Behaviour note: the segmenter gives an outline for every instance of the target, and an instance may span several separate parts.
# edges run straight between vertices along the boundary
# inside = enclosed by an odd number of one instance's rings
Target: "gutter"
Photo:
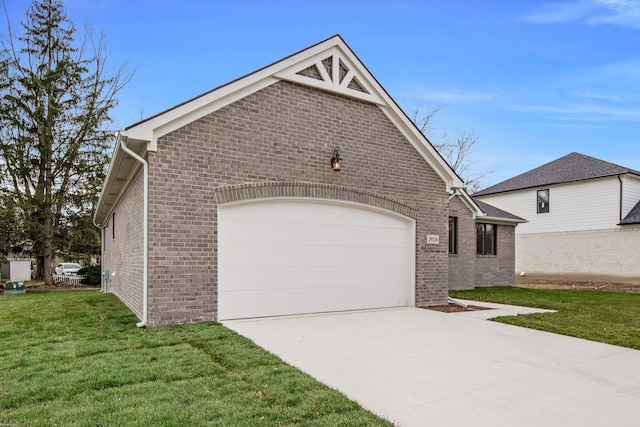
[[[101,292],[103,293],[107,293],[107,283],[105,283],[105,279],[104,272],[102,268],[103,264],[102,261],[104,258],[104,240],[105,242],[104,228],[95,223],[95,219],[93,223],[93,225],[100,229],[101,233],[101,263],[100,261],[101,267]]]
[[[125,133],[119,132],[117,138],[123,150],[133,158],[143,165],[143,319],[135,325],[140,328],[146,326],[148,318],[148,215],[149,211],[148,206],[148,162],[133,151],[128,147],[125,142],[128,138]]]
[[[489,216],[485,214],[484,216],[476,218],[477,221],[481,222],[485,221],[498,224],[508,224],[510,225],[524,223],[530,222],[526,220],[520,220],[501,217],[495,217]]]
[[[101,263],[100,261],[101,267],[101,291],[102,293],[106,293],[106,286],[104,282],[104,273],[102,270],[102,261],[104,258],[104,228],[97,224],[94,216],[92,220],[94,226],[101,230],[101,235]]]

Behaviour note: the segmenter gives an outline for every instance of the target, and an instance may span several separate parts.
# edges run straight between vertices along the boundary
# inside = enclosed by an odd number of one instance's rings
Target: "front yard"
[[[217,323],[206,323],[147,329],[136,329],[137,318],[114,296],[94,291],[62,291],[0,297],[0,425],[129,425],[318,426],[335,426],[390,425],[339,393],[321,384]]]
[[[321,384],[217,323],[206,323],[147,329],[136,329],[137,318],[114,296],[94,291],[62,291],[58,292],[39,292],[0,297],[0,425],[128,425],[333,426],[390,425],[339,393]],[[506,288],[500,287],[451,292],[452,297],[553,309],[558,313],[499,318],[498,321],[632,348],[640,350],[640,294],[616,292]]]
[[[557,310],[557,313],[535,314],[523,316],[501,317],[493,320],[509,324],[532,328],[640,350],[640,293],[615,292],[591,290],[528,289],[511,287],[492,287],[488,288],[478,288],[466,291],[450,291],[451,297]]]

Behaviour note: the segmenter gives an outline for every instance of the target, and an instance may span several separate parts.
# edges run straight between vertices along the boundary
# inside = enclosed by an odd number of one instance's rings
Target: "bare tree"
[[[433,127],[432,120],[441,109],[438,107],[432,108],[428,106],[425,112],[422,100],[416,107],[412,115],[412,119],[418,128],[430,141],[436,149],[465,183],[465,188],[471,193],[479,191],[482,185],[481,181],[493,172],[492,170],[487,170],[479,172],[474,172],[473,166],[477,164],[477,160],[473,160],[474,148],[478,140],[478,136],[473,132],[469,133],[465,132],[452,139],[446,130],[438,130]]]
[[[106,127],[111,121],[110,112],[117,103],[115,96],[132,77],[124,72],[124,64],[112,75],[107,75],[107,53],[103,37],[95,41],[88,30],[78,42],[75,37],[75,27],[65,16],[62,0],[34,0],[21,25],[21,34],[13,34],[8,13],[5,6],[8,32],[0,41],[0,190],[23,215],[24,221],[23,227],[32,245],[32,253],[37,259],[39,277],[52,284],[52,261],[56,247],[56,239],[64,239],[73,223],[87,223],[77,220],[77,216],[90,216],[99,192],[99,183],[104,179],[107,161],[108,141],[111,133]]]

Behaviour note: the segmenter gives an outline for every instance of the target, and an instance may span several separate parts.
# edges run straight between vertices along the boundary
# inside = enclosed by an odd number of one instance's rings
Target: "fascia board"
[[[157,151],[157,139],[189,123],[277,82],[281,79],[273,76],[299,63],[309,57],[313,57],[322,52],[326,51],[337,44],[342,43],[340,37],[336,36],[255,72],[169,110],[151,119],[127,129],[130,138],[147,141],[149,142],[148,151]]]
[[[126,132],[118,132],[116,136],[116,142],[106,178],[95,209],[94,218],[94,223],[102,225],[106,220],[119,201],[123,193],[123,189],[127,187],[140,166],[137,161],[131,166],[123,165],[123,163],[128,156],[122,149],[120,145],[121,138],[126,138]],[[126,177],[117,178],[117,174],[126,170]],[[116,192],[117,195],[110,200],[111,194],[114,188],[119,188]],[[143,150],[142,157],[146,154]],[[118,187],[118,178],[120,184]],[[107,201],[111,202],[107,205]]]
[[[357,68],[364,77],[361,83],[368,92],[373,93],[383,101],[380,106],[382,110],[385,114],[412,144],[430,166],[431,165],[445,183],[447,191],[465,187],[464,183],[457,175],[427,139],[409,119],[387,92],[353,52],[340,38],[339,43],[342,53],[349,59],[351,67]]]
[[[385,114],[445,183],[447,191],[463,188],[464,184],[442,157],[409,119],[353,52],[339,36],[335,36],[322,42],[230,83],[164,112],[148,120],[128,128],[126,134],[129,139],[146,142],[146,151],[156,151],[159,138],[221,108],[273,84],[281,80],[287,71],[305,65],[310,66],[329,54],[338,55],[350,69],[357,73],[358,82],[369,94],[361,93],[351,89],[347,95],[377,104]],[[95,219],[106,218],[106,214],[101,215],[105,208],[104,190],[108,191],[113,184],[112,173],[121,167],[122,152],[118,139],[103,191],[98,202]],[[339,92],[334,85],[330,90]],[[288,79],[292,78],[289,72]]]
[[[161,137],[213,112],[264,88],[279,80],[272,77],[255,78],[255,75],[253,81],[249,82],[243,80],[232,83],[210,93],[195,99],[183,105],[174,108],[156,117],[127,130],[130,138],[143,141],[148,141],[147,151],[157,151],[157,140]]]
[[[476,222],[481,223],[491,223],[500,225],[501,224],[507,225],[511,225],[523,223],[527,223],[527,220],[522,220],[510,219],[498,217],[483,216],[476,218]]]
[[[116,172],[121,164],[123,158],[121,149],[120,148],[120,133],[116,133],[116,142],[108,170],[96,207],[94,215],[94,223],[102,225],[109,213],[105,206],[107,195],[111,190],[115,177]],[[107,210],[107,212],[103,211]]]
[[[472,213],[474,219],[481,218],[485,218],[486,215],[475,202],[467,193],[464,189],[461,189],[456,192],[456,194],[465,205]]]
[[[395,107],[393,101],[382,109],[385,114],[400,131],[406,139],[410,142],[423,158],[435,171],[438,175],[445,183],[447,192],[463,188],[464,184],[460,178],[455,174],[451,168],[435,149],[426,139],[406,116],[398,107]]]
[[[170,110],[127,130],[130,138],[148,141],[147,151],[156,151],[159,138],[189,123],[277,82],[281,79],[296,80],[295,74],[289,72],[293,69],[303,69],[330,55],[339,55],[350,70],[357,70],[358,83],[369,93],[363,93],[353,90],[349,91],[349,96],[379,105],[384,113],[401,131],[405,137],[436,172],[445,183],[447,191],[458,188],[462,188],[464,184],[434,148],[411,122],[363,64],[338,35],[211,92]],[[322,89],[343,93],[325,82],[317,80],[313,84]],[[311,79],[306,79],[299,83],[309,84]]]

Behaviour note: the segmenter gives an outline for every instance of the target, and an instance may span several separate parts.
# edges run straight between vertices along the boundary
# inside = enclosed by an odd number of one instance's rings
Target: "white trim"
[[[471,196],[469,196],[467,192],[462,188],[460,189],[455,189],[449,200],[457,196],[463,203],[472,213],[474,219],[486,217],[486,215],[475,202]]]
[[[124,151],[138,162],[142,164],[144,176],[143,177],[143,313],[141,321],[135,325],[138,327],[142,327],[146,326],[148,318],[148,233],[148,214],[149,210],[148,195],[148,162],[143,158],[128,148],[125,142],[126,137],[122,137],[118,134],[118,139]],[[111,226],[115,227],[115,223]]]
[[[377,104],[392,121],[445,182],[447,190],[461,188],[465,185],[446,162],[402,111],[338,35],[249,75],[192,100],[128,129],[129,138],[149,141],[148,151],[157,150],[157,139],[187,124],[268,86],[282,79],[293,81]],[[354,77],[367,93],[339,86],[339,60],[349,69],[354,71]],[[331,82],[300,76],[298,72],[320,63],[319,71],[324,78],[331,77]],[[322,64],[322,60],[332,55],[332,66],[338,67],[337,71],[333,70],[334,76],[329,76]]]
[[[303,224],[311,224],[314,231],[308,236],[316,236],[308,241],[304,241],[303,247],[311,249],[318,243],[317,236],[324,236],[321,232],[319,235],[316,228],[320,223],[324,223],[327,219],[322,214],[318,218],[305,216],[300,217],[300,212],[307,212],[309,208],[314,209],[321,204],[347,208],[352,210],[345,210],[348,214],[345,224],[343,224],[346,228],[343,229],[341,223],[336,221],[343,217],[341,216],[329,215],[328,218],[333,218],[324,225],[333,224],[344,232],[348,231],[344,237],[351,235],[348,230],[352,229],[355,223],[353,215],[360,211],[363,216],[362,218],[375,219],[374,223],[381,224],[394,224],[393,228],[382,227],[383,232],[386,233],[393,229],[402,230],[403,241],[406,248],[406,255],[403,256],[404,250],[396,251],[401,247],[394,244],[390,247],[396,247],[395,255],[403,259],[403,268],[398,271],[403,279],[401,282],[396,282],[396,285],[402,284],[403,290],[396,288],[395,295],[397,296],[404,295],[401,300],[396,298],[396,303],[402,301],[402,305],[415,306],[415,278],[416,236],[416,221],[412,218],[394,211],[378,207],[356,202],[321,198],[295,197],[272,197],[268,198],[252,199],[225,203],[218,205],[218,224],[222,226],[218,233],[219,239],[219,245],[224,245],[224,242],[243,242],[242,244],[252,243],[251,239],[247,240],[247,236],[253,236],[252,228],[242,227],[243,233],[248,233],[242,238],[238,239],[236,238],[229,240],[230,236],[237,236],[231,229],[238,229],[236,225],[232,227],[232,222],[247,220],[251,218],[275,218],[273,208],[281,209],[286,208],[287,213],[283,217],[277,216],[279,224],[277,230],[283,229],[283,236],[287,234],[282,227],[286,226],[287,231],[289,228],[288,223],[292,226],[303,227],[299,230],[307,229]],[[245,264],[249,266],[255,266],[260,269],[266,268],[265,272],[269,271],[269,263],[265,264],[262,258],[256,258],[256,254],[251,255],[247,254],[249,260],[253,260],[247,263],[241,260],[242,256],[239,257],[231,255],[234,253],[225,252],[224,246],[219,246],[219,273],[224,271],[224,275],[221,273],[219,277],[219,297],[218,301],[223,304],[226,302],[230,304],[224,308],[218,307],[219,319],[235,318],[230,316],[234,316],[238,315],[242,316],[238,310],[230,307],[239,307],[237,293],[240,292],[249,292],[249,289],[259,289],[251,285],[243,290],[236,289],[231,283],[242,283],[245,285],[252,283],[252,281],[247,282],[243,281],[238,282],[239,279],[237,274],[247,274],[244,268],[238,269]],[[307,289],[313,291],[314,287],[309,288],[305,287],[293,286],[285,281],[274,283],[278,286],[268,286],[263,290],[270,292],[281,293],[283,289]],[[326,301],[314,307],[315,304],[305,304],[304,310],[314,310],[320,306],[320,311],[327,311],[326,308],[333,307],[337,310],[345,309],[342,304],[326,306]],[[285,252],[291,249],[286,249],[290,242],[294,242],[298,245],[298,237],[291,240],[285,236],[287,244],[281,245],[280,240],[276,239],[276,248],[285,248]],[[271,239],[267,239],[268,233],[263,235],[260,231],[258,240],[261,245],[271,241]],[[258,316],[271,315],[284,315],[281,313],[267,314],[271,311],[265,309],[261,312],[250,312]],[[271,214],[257,216],[256,212],[263,212],[261,208],[261,203],[270,208],[265,212],[271,212]],[[251,213],[246,216],[244,214],[229,216],[222,212],[246,212]],[[235,265],[235,268],[228,270],[223,269],[227,265],[225,260],[230,260],[230,265]],[[322,242],[318,247],[325,251],[327,246],[324,242],[325,238],[321,238]],[[295,206],[300,206],[305,204],[310,206],[307,208],[301,209],[289,209]],[[278,202],[286,202],[293,203],[293,205],[278,206]],[[247,206],[250,210],[235,210],[233,208]],[[270,299],[265,305],[271,307],[272,303],[277,300]],[[337,210],[331,209],[327,212],[341,213],[343,210]],[[367,225],[359,223],[354,227],[359,228]],[[294,267],[298,265],[294,261],[290,266]],[[266,231],[264,226],[260,226],[260,230]],[[363,246],[366,250],[371,249],[367,246]],[[371,259],[364,257],[369,263]],[[367,211],[376,215],[366,214]],[[316,220],[325,218],[317,223]],[[308,258],[311,259],[324,259],[322,258]],[[323,284],[328,282],[320,280]],[[299,313],[307,313],[307,311],[302,311]],[[296,313],[283,313],[285,314],[298,314]],[[291,215],[291,217],[287,219],[287,215]],[[301,218],[300,222],[295,218]],[[276,257],[277,261],[282,258]],[[367,301],[366,297],[362,302]],[[298,215],[293,213],[298,211]],[[371,224],[367,220],[366,224]],[[391,262],[391,266],[396,265]],[[367,282],[363,281],[360,285]],[[225,221],[233,221],[228,223]]]
[[[367,79],[355,64],[357,59],[348,57],[346,52],[337,47],[333,47],[327,51],[318,53],[317,55],[292,66],[275,74],[277,78],[302,84],[347,96],[380,105],[384,105],[384,102],[373,87],[360,83],[362,81],[366,81]],[[322,80],[297,74],[314,65],[318,70],[322,78]],[[355,77],[366,92],[363,92],[347,87]],[[332,63],[331,76],[327,71],[322,61],[330,57],[332,58]],[[340,62],[347,68],[347,72],[342,81],[340,81]]]
[[[230,104],[248,96],[277,82],[279,80],[271,77],[266,77],[261,79],[247,82],[243,79],[230,84],[165,112],[146,121],[127,129],[128,138],[149,142],[147,151],[157,151],[157,140],[161,137],[182,127],[198,119],[214,112]]]
[[[443,158],[398,106],[345,43],[340,36],[335,36],[246,76],[204,94],[128,128],[123,134],[127,135],[130,144],[134,142],[145,144],[142,154],[156,151],[159,138],[240,99],[248,96],[281,80],[287,80],[336,93],[378,105],[385,114],[445,183],[446,192],[460,188],[465,185]],[[105,190],[108,192],[113,184],[115,171],[129,166],[123,166],[120,151],[116,146],[94,219],[105,218],[111,210],[104,207]],[[323,80],[302,76],[297,73],[313,65],[317,66]],[[321,61],[332,56],[332,67],[330,76]],[[349,88],[349,83],[354,77],[365,92]],[[341,61],[349,71],[341,83],[339,78]]]
[[[268,202],[277,200],[292,201],[297,201],[311,203],[319,202],[323,203],[341,205],[350,205],[390,216],[394,216],[402,220],[415,222],[415,219],[396,211],[373,205],[341,199],[333,199],[321,197],[280,196],[276,196],[272,197],[262,197],[246,199],[222,203],[219,203],[218,206],[229,206],[254,203]]]
[[[417,254],[416,241],[416,220],[413,218],[398,212],[380,207],[362,203],[344,200],[310,197],[280,196],[276,197],[267,197],[248,199],[218,204],[218,209],[222,207],[246,204],[266,202],[277,200],[296,201],[310,203],[317,202],[347,206],[351,206],[371,211],[399,219],[407,222],[410,234],[409,238],[414,242],[413,247],[409,247],[409,275],[410,279],[408,300],[409,306],[415,306],[416,280],[416,258]]]
[[[489,223],[494,224],[511,225],[511,226],[527,222],[522,220],[513,220],[505,218],[499,217],[493,217],[484,215],[486,216],[479,217],[475,219],[477,223]]]

